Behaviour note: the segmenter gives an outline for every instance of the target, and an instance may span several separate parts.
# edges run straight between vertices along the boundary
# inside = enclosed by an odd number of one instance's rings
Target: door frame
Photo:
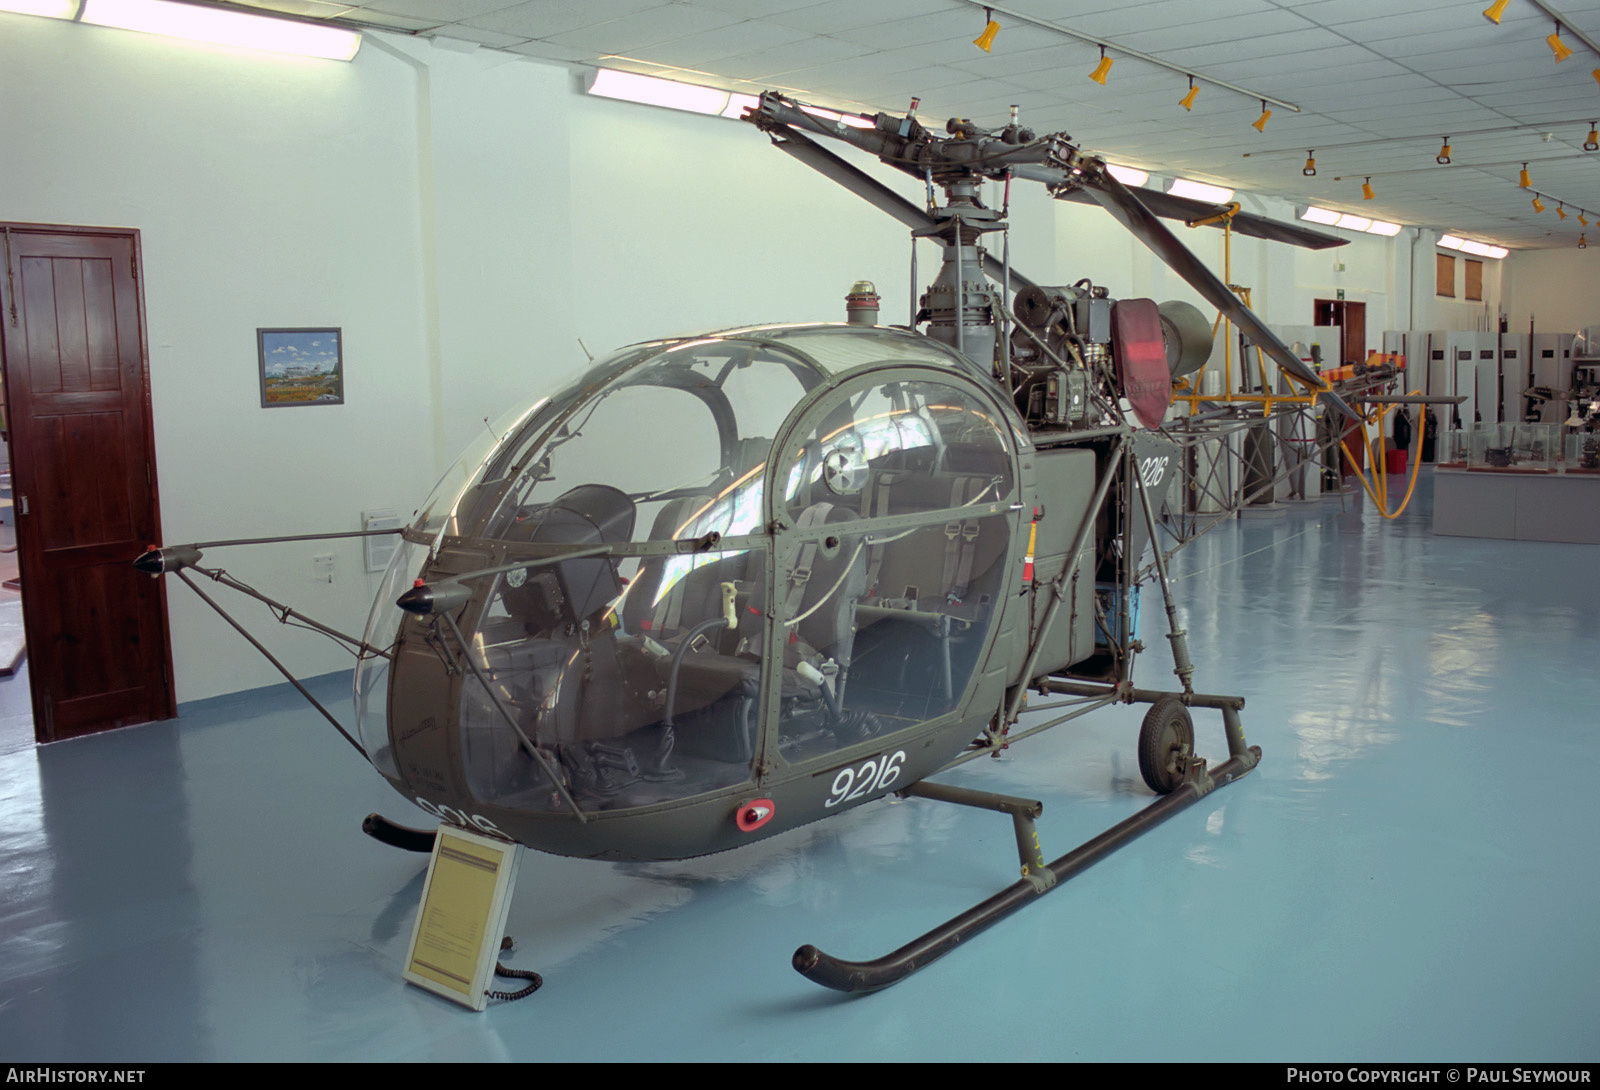
[[[1366,362],[1366,332],[1365,327],[1366,301],[1318,299],[1313,300],[1314,309],[1313,326],[1337,326],[1341,330],[1339,364]],[[1362,315],[1362,344],[1352,349],[1352,333],[1348,315],[1353,307]],[[1325,322],[1321,320],[1325,313],[1336,320]]]
[[[4,259],[4,293],[7,305],[0,314],[0,322],[10,322],[21,274],[10,237],[21,234],[99,237],[129,240],[138,328],[138,345],[141,384],[140,410],[148,444],[150,522],[154,545],[162,542],[161,515],[146,314],[141,235],[139,229],[0,221],[0,230],[10,233],[0,254]],[[165,581],[157,581],[159,648],[165,695],[162,713],[154,721],[176,717],[176,708],[171,631]],[[29,678],[36,743],[61,740],[55,736],[51,708],[42,705],[40,687],[42,679],[30,661]],[[21,511],[13,515],[17,533],[19,573],[21,579],[25,637],[31,645],[35,639],[27,607],[31,577],[21,549]],[[19,449],[16,442],[15,415],[11,402],[12,382],[4,381],[6,419],[8,426],[14,484],[19,460],[26,464],[34,452]],[[0,376],[7,378],[4,338],[0,336]],[[107,727],[92,731],[75,731],[67,738],[114,728]],[[132,570],[133,556],[129,558],[129,578],[138,577]]]

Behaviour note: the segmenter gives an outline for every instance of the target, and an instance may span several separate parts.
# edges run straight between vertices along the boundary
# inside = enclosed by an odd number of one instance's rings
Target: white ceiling
[[[967,0],[376,0],[347,5],[313,0],[243,0],[255,6],[312,17],[457,40],[553,61],[614,67],[745,91],[780,87],[810,101],[856,110],[900,112],[918,95],[924,120],[960,115],[994,127],[1004,123],[1012,103],[1038,131],[1066,131],[1082,146],[1116,161],[1410,224],[1427,225],[1512,247],[1573,246],[1582,230],[1575,209],[1600,213],[1600,153],[1581,149],[1593,121],[1600,121],[1600,60],[1569,31],[1563,39],[1578,52],[1558,66],[1544,40],[1553,22],[1528,0],[1511,0],[1498,27],[1480,14],[1490,0],[1001,0],[1003,7],[1110,41],[1116,63],[1104,88],[1086,78],[1099,58],[1096,46],[1006,17],[990,55],[971,44],[984,25],[984,12]],[[1116,51],[1118,45],[1300,107],[1299,113],[1277,107],[1262,134],[1251,127],[1261,108],[1254,99],[1205,84],[1191,113],[1176,104],[1188,87],[1183,75]],[[1557,0],[1565,23],[1600,41],[1600,0]],[[1517,179],[1524,160],[1548,209],[1537,215]],[[1453,165],[1433,161],[1446,134],[1453,144]],[[1300,174],[1309,149],[1316,149],[1317,176]],[[1361,184],[1369,175],[1376,197],[1363,202]],[[1561,201],[1574,213],[1562,222],[1555,213]]]

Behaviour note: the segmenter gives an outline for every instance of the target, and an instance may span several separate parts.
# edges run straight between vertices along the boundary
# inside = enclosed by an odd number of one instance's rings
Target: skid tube
[[[1037,808],[1020,813],[1023,800],[923,782],[901,791],[902,795],[927,797],[1011,813],[1017,825],[1019,853],[1023,862],[1024,878],[882,958],[860,962],[838,959],[807,943],[793,954],[793,967],[809,980],[835,990],[865,994],[892,986],[1052,889],[1216,790],[1249,773],[1261,759],[1259,746],[1246,746],[1238,714],[1245,701],[1241,697],[1173,694],[1123,688],[1123,698],[1131,702],[1151,702],[1169,694],[1190,705],[1221,710],[1231,757],[1209,772],[1203,759],[1192,759],[1183,783],[1141,810],[1038,870],[1029,859],[1030,853],[1042,860],[1034,837],[1032,852],[1024,850],[1024,834],[1032,832],[1031,818],[1038,816]],[[1084,695],[1101,695],[1111,690],[1104,687],[1051,681],[1041,688]]]

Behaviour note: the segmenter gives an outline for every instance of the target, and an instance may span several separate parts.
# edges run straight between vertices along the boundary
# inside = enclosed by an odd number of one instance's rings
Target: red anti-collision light
[[[742,804],[736,814],[736,825],[742,832],[751,832],[765,824],[775,815],[775,803],[769,798],[759,798]]]

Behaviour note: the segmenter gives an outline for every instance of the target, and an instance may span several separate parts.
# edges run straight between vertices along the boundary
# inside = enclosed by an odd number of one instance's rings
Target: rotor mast
[[[943,180],[946,204],[929,210],[937,222],[932,227],[913,232],[913,238],[928,237],[937,240],[943,248],[943,261],[939,272],[923,294],[916,320],[928,322],[927,335],[952,346],[975,361],[992,363],[999,357],[996,316],[1004,305],[983,269],[985,255],[979,244],[982,234],[1006,228],[997,210],[983,206],[981,199],[981,178],[974,174],[963,174]]]

